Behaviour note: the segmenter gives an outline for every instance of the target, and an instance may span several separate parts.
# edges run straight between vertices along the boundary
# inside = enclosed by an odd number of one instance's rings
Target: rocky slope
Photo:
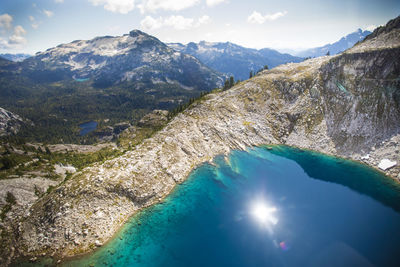
[[[208,95],[177,116],[165,127],[156,134],[122,156],[87,168],[64,183],[51,193],[37,201],[19,222],[2,231],[15,239],[8,238],[13,255],[49,255],[68,256],[89,251],[107,241],[126,220],[139,209],[159,201],[171,191],[177,183],[183,182],[193,168],[219,154],[229,153],[232,149],[245,149],[255,145],[268,144],[286,144],[357,160],[363,159],[370,166],[377,167],[381,159],[386,158],[392,161],[400,162],[399,144],[400,140],[400,83],[400,66],[398,61],[400,50],[400,17],[393,22],[396,26],[389,31],[372,38],[337,56],[316,58],[297,64],[288,64],[263,72],[251,79],[241,83],[226,91]],[[395,178],[400,170],[398,164],[384,172]]]
[[[12,134],[16,134],[20,128],[23,121],[21,117],[11,112],[0,107],[0,136],[8,135]]]
[[[307,50],[296,53],[297,56],[306,57],[317,57],[326,55],[328,52],[332,55],[334,55],[344,51],[350,48],[358,42],[359,42],[365,39],[371,32],[366,30],[364,31],[360,29],[358,29],[358,30],[343,37],[339,40],[331,44],[329,44],[319,47],[308,49]]]
[[[192,55],[211,68],[216,70],[229,76],[233,75],[237,79],[243,80],[248,79],[250,70],[251,71],[255,72],[267,65],[271,68],[290,62],[299,62],[303,60],[302,58],[280,53],[275,50],[266,48],[258,50],[244,47],[228,42],[224,43],[216,42],[208,42],[202,41],[198,43],[191,42],[186,45],[178,43],[173,43],[167,44],[172,48],[183,53]]]

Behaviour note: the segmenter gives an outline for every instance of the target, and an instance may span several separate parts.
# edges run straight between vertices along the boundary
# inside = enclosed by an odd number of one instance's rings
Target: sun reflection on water
[[[267,226],[271,225],[275,225],[278,223],[278,219],[275,214],[277,210],[276,206],[272,206],[268,205],[265,201],[258,200],[251,205],[250,213],[256,221],[263,225]]]

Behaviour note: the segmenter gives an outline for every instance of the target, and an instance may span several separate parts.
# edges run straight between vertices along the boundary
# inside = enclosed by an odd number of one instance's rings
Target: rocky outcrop
[[[3,136],[12,134],[16,134],[19,130],[23,122],[22,118],[19,116],[11,112],[0,107],[0,136]]]
[[[140,127],[155,128],[161,127],[161,126],[165,125],[168,121],[168,111],[164,110],[153,110],[151,113],[147,114],[139,121],[137,125]]]
[[[88,251],[108,240],[127,219],[138,210],[159,201],[171,191],[177,183],[184,181],[192,169],[220,154],[228,153],[233,149],[243,149],[260,144],[287,144],[357,160],[363,160],[375,169],[383,158],[400,163],[399,143],[400,139],[399,115],[400,109],[399,69],[398,56],[400,49],[400,34],[391,35],[390,46],[380,40],[381,34],[337,56],[316,58],[297,64],[287,64],[261,73],[248,81],[242,82],[227,91],[209,94],[173,119],[160,131],[120,157],[91,166],[76,174],[66,182],[34,204],[25,218],[18,223],[14,243],[20,255],[53,254],[68,256]],[[396,178],[400,169],[398,165],[386,170],[386,174]]]

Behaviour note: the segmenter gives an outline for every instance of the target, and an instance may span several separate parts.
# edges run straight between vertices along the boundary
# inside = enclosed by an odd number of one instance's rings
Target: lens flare
[[[271,224],[276,225],[278,221],[279,220],[275,217],[273,213],[277,211],[276,207],[272,206],[268,206],[266,203],[262,202],[257,202],[255,203],[254,203],[251,209],[251,213],[254,218],[259,222],[263,224]]]
[[[280,248],[284,251],[286,251],[290,249],[290,247],[288,243],[284,241],[283,241],[279,243]]]

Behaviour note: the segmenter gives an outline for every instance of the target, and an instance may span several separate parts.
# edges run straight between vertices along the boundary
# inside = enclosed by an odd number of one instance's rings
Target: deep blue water
[[[65,263],[66,266],[275,266],[400,266],[400,186],[392,180],[367,167],[357,163],[279,145],[271,150],[261,147],[245,151],[233,151],[226,161],[222,156],[214,159],[215,165],[205,164],[193,171],[188,180],[179,186],[162,203],[143,210],[130,220],[111,242],[90,255],[83,258]]]
[[[83,123],[78,126],[81,128],[79,135],[80,133],[80,136],[83,136],[93,131],[97,128],[98,123],[95,121],[88,121],[90,122]]]

